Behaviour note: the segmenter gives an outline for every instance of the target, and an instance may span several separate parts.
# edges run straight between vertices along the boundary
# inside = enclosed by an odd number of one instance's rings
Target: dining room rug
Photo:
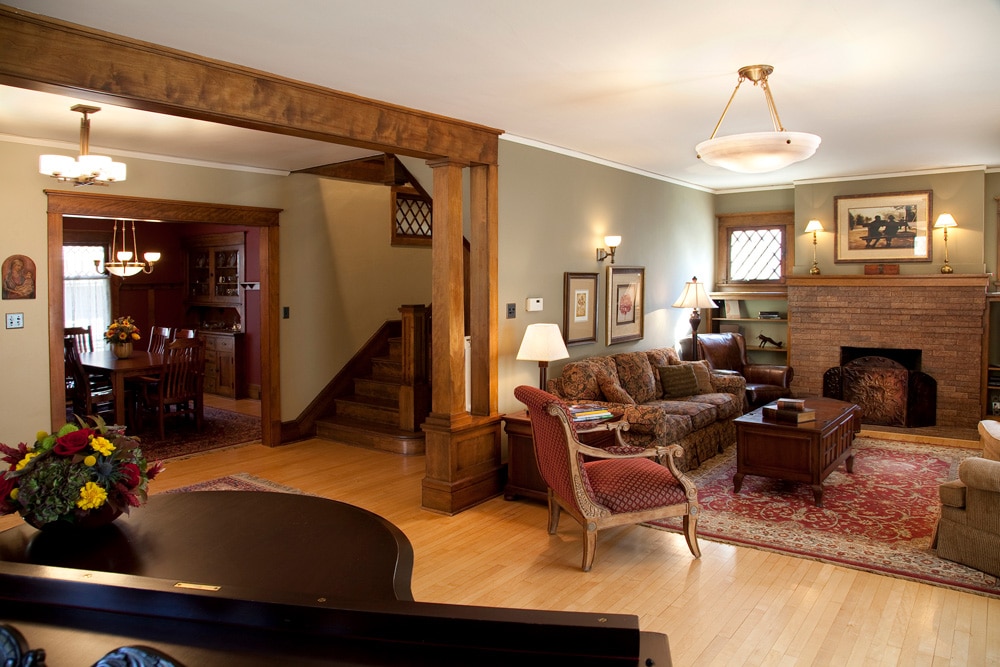
[[[267,479],[255,476],[249,473],[241,472],[165,491],[161,493],[176,493],[194,491],[259,491],[289,493],[301,495],[311,495],[297,488],[277,483]]]
[[[980,454],[978,449],[908,443],[861,437],[854,442],[855,458],[852,475],[842,465],[824,481],[823,507],[816,507],[810,485],[746,475],[739,495],[733,492],[733,476],[736,470],[735,445],[688,474],[697,485],[702,512],[698,521],[698,538],[723,543],[761,549],[1000,598],[1000,583],[997,578],[965,566],[939,558],[929,546],[939,514],[938,485],[957,476],[958,464],[966,457]],[[681,533],[679,517],[644,525]]]
[[[204,419],[202,431],[198,433],[192,420],[184,419],[173,419],[167,422],[166,438],[160,439],[156,421],[147,421],[143,429],[137,432],[130,429],[129,434],[139,438],[146,458],[150,461],[184,457],[212,450],[257,442],[261,442],[261,422],[259,417],[252,416],[205,406],[204,411]]]

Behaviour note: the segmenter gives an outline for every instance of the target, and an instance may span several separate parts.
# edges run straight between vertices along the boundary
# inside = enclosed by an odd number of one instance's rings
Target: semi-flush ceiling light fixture
[[[743,173],[764,173],[778,170],[810,157],[814,154],[821,141],[819,136],[808,133],[786,131],[782,125],[766,78],[774,71],[771,65],[756,65],[740,68],[738,82],[710,138],[696,145],[697,156],[708,164]],[[742,83],[747,78],[763,90],[775,131],[747,133],[715,137]]]
[[[63,182],[72,182],[76,185],[106,185],[111,182],[126,181],[126,164],[119,162],[114,162],[111,157],[89,154],[89,142],[90,120],[88,115],[98,112],[101,108],[84,105],[75,105],[70,109],[82,114],[80,133],[80,151],[77,159],[63,155],[41,155],[39,161],[39,172]]]
[[[126,239],[126,221],[122,221],[121,231],[122,235],[121,242],[121,249],[117,250],[118,219],[114,221],[114,226],[112,248],[112,254],[113,260],[105,262],[103,271],[100,267],[101,260],[95,258],[94,262],[97,272],[104,275],[111,274],[122,278],[134,275],[141,272],[148,274],[152,272],[153,266],[161,257],[161,252],[147,252],[142,255],[143,261],[138,260],[138,252],[135,231],[135,221],[132,219],[132,249],[128,250]]]

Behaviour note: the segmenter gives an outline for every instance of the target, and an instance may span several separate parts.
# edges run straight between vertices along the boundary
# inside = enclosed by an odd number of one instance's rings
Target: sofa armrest
[[[966,501],[966,485],[959,480],[950,480],[939,485],[939,497],[942,505],[961,509],[965,507]]]
[[[744,373],[747,383],[754,384],[763,384],[779,386],[785,388],[789,388],[793,377],[793,371],[792,367],[788,366],[764,364],[749,364],[744,367]]]
[[[959,480],[970,488],[983,491],[1000,493],[1000,462],[978,457],[971,457],[963,460],[959,467]]]

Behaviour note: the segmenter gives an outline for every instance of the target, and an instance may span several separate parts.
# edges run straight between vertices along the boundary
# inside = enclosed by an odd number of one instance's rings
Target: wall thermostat
[[[528,298],[526,302],[525,310],[530,312],[539,311],[543,310],[543,298]]]

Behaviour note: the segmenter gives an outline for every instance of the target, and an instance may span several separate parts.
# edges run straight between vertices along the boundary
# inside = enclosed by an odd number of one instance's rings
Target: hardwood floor
[[[380,514],[400,527],[412,542],[416,556],[412,590],[416,600],[457,604],[637,614],[642,629],[668,634],[674,665],[1000,665],[1000,601],[806,560],[701,540],[702,559],[693,560],[681,535],[635,526],[606,530],[599,537],[594,570],[588,574],[580,571],[582,552],[580,528],[565,516],[555,537],[546,533],[546,509],[542,503],[493,499],[451,518],[419,509],[424,457],[405,457],[316,440],[309,440],[276,448],[250,445],[171,462],[153,485],[154,493],[236,472],[246,472],[314,494],[349,502]],[[0,529],[18,524],[18,517],[0,517]]]

